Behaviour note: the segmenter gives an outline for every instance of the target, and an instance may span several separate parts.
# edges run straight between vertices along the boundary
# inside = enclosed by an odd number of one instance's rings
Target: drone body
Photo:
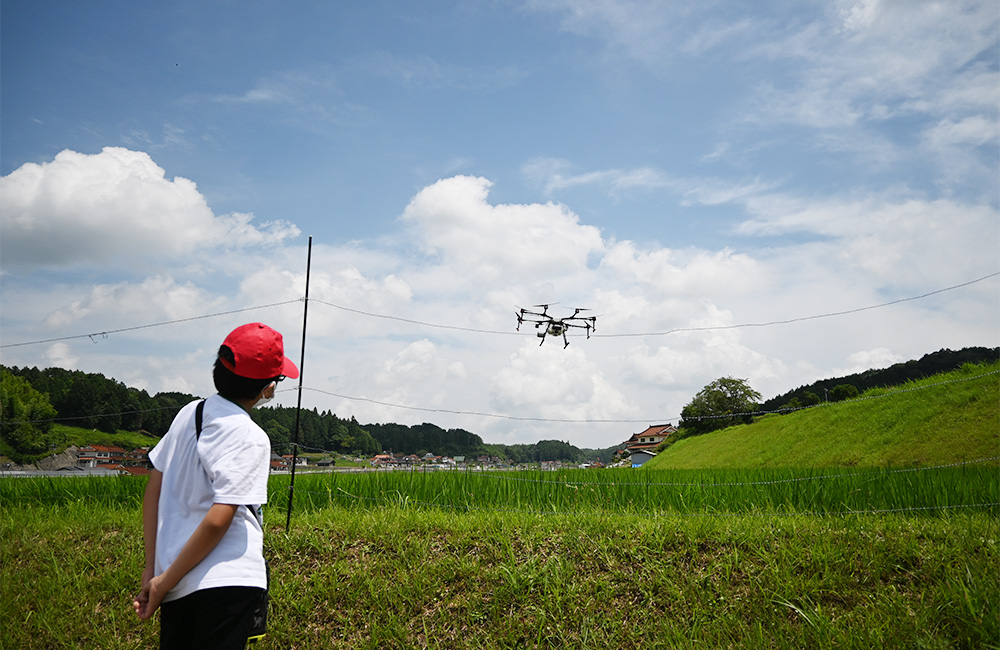
[[[555,318],[547,313],[549,304],[534,305],[543,308],[541,312],[532,311],[520,307],[517,316],[518,323],[517,328],[519,332],[520,325],[525,322],[533,323],[535,328],[541,330],[536,334],[541,340],[540,345],[543,344],[546,336],[562,336],[564,341],[564,349],[568,346],[567,331],[573,327],[586,329],[587,339],[592,331],[596,331],[596,316],[590,316],[586,317],[577,315],[582,311],[588,311],[582,308],[576,308],[571,316],[560,318]]]

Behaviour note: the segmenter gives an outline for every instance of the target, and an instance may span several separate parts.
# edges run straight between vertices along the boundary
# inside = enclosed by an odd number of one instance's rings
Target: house
[[[630,454],[641,450],[654,451],[658,445],[669,436],[677,431],[677,428],[668,423],[660,425],[652,425],[642,432],[634,434],[625,442],[625,453]]]
[[[96,467],[100,465],[115,464],[122,463],[127,460],[127,453],[124,449],[114,446],[90,445],[79,447],[76,452],[77,456],[77,464],[82,467]]]
[[[149,447],[140,447],[126,454],[126,460],[128,465],[140,467],[149,467],[149,461],[148,457]]]
[[[636,450],[630,454],[631,467],[635,468],[639,467],[656,455],[654,452],[647,450]]]
[[[628,457],[631,467],[639,467],[655,455],[655,450],[664,440],[677,431],[676,427],[668,423],[666,424],[652,425],[643,431],[632,435],[624,444],[625,448],[616,452],[616,456],[621,458]]]
[[[385,466],[394,463],[394,457],[390,454],[378,454],[371,459],[370,462],[371,465],[376,467]]]

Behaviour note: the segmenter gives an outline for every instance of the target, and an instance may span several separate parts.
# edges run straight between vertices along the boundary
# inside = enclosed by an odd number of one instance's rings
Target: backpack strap
[[[206,400],[201,400],[196,408],[195,417],[196,435],[196,439],[200,439],[200,435],[202,430],[204,408]]]
[[[203,414],[206,400],[202,399],[197,405],[195,413],[195,419],[196,439],[200,440],[200,435],[202,431],[203,419]],[[258,505],[257,509],[249,504],[245,504],[247,508],[263,528],[263,519],[261,509]]]

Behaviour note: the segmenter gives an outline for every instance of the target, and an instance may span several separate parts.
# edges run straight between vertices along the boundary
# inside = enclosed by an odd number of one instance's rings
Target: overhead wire
[[[367,398],[350,396],[310,387],[302,389],[350,401],[357,401],[395,408],[422,412],[483,417],[508,420],[576,424],[610,423],[614,424],[633,423],[667,422],[680,419],[682,416],[662,418],[550,418],[527,416],[517,416],[485,412],[421,407],[406,405]],[[775,414],[780,414],[838,404],[866,401],[925,389],[937,386],[973,380],[1000,373],[1000,370],[967,377],[965,377],[873,395],[867,395],[837,402],[823,402],[813,405],[727,414],[687,417],[682,419],[697,420],[744,418]]]
[[[279,306],[293,303],[302,302],[302,298],[291,300],[213,313],[190,317],[121,328],[105,330],[84,334],[72,335],[8,344],[0,344],[0,348],[9,348],[77,339],[98,337],[107,339],[109,335],[127,332],[212,318]]]
[[[994,272],[973,280],[921,294],[872,305],[845,310],[765,322],[683,328],[660,331],[625,333],[602,333],[593,332],[588,335],[594,338],[661,336],[677,333],[764,327],[802,322],[863,312],[922,299],[975,284],[1000,275],[1000,272]],[[525,335],[524,333],[506,330],[502,331],[441,324],[356,309],[313,298],[315,302],[340,310],[368,317],[389,320],[428,327],[484,334],[517,335]]]
[[[478,411],[413,406],[342,394],[303,385],[299,390],[307,390],[333,397],[405,410],[443,414],[482,417],[515,421],[572,424],[620,424],[662,422],[680,419],[680,415],[666,418],[556,418],[502,414]],[[664,335],[679,332],[758,327],[798,322],[855,313],[921,299],[974,284],[999,275],[998,271],[967,282],[914,296],[876,305],[829,313],[768,322],[694,328],[680,328],[663,332],[607,334],[602,336],[611,337]],[[273,303],[185,318],[83,334],[10,344],[0,345],[5,348],[82,338],[106,337],[112,334],[182,323],[302,302],[306,297]],[[313,298],[309,300],[340,310],[370,317],[387,319],[423,326],[478,333],[515,335],[519,332],[489,330],[439,324],[364,311]],[[693,420],[748,417],[785,413],[828,405],[828,401],[813,405],[743,413],[688,417]],[[160,407],[152,409],[126,411],[119,413],[111,413],[28,421],[32,423],[41,423],[78,420],[82,417],[93,418],[161,411],[180,407]],[[975,379],[997,373],[990,373],[881,394],[866,396],[840,403],[874,399],[942,384]],[[17,424],[20,422],[8,421],[0,424]]]
[[[630,337],[661,336],[685,332],[727,330],[745,328],[755,328],[789,324],[838,316],[853,314],[918,300],[942,293],[965,287],[998,276],[1000,272],[995,272],[980,278],[915,296],[908,297],[874,305],[839,311],[786,319],[755,323],[748,323],[719,326],[712,326],[681,328],[677,328],[665,331],[633,333],[591,334],[592,337],[610,338],[615,337]]]
[[[589,337],[606,338],[660,336],[686,332],[709,331],[767,327],[853,314],[918,300],[975,284],[999,276],[1000,272],[995,272],[973,280],[928,292],[883,303],[845,310],[763,322],[726,325],[679,328],[661,331],[610,333],[591,333]],[[97,331],[88,333],[13,343],[0,344],[0,348],[10,348],[84,338],[107,337],[114,334],[194,321],[301,302],[306,298],[301,298],[190,317],[127,327]],[[373,312],[345,306],[317,298],[310,298],[309,300],[338,310],[368,317],[388,320],[426,327],[473,333],[512,336],[529,336],[534,334],[507,330],[497,330],[444,324]]]
[[[342,394],[303,385],[302,390],[321,394],[350,401],[356,401],[405,410],[452,415],[471,416],[518,421],[573,424],[628,424],[658,422],[666,422],[682,419],[680,415],[671,417],[630,419],[624,418],[551,418],[528,416],[518,416],[486,412],[413,406]],[[866,395],[837,402],[822,402],[812,405],[779,409],[704,416],[695,416],[684,418],[691,420],[730,419],[787,413],[830,406],[836,404],[846,404],[884,398],[939,386],[969,381],[1000,374],[1000,369],[980,374],[870,395]],[[142,409],[111,413],[90,414],[78,416],[63,416],[49,419],[0,421],[0,425],[39,424],[95,418],[110,417],[168,410],[180,410],[182,405]],[[294,388],[277,390],[276,393],[298,391]]]
[[[407,318],[371,312],[339,305],[331,302],[313,298],[311,301],[343,311],[369,317],[390,320],[427,327],[485,334],[508,335],[524,335],[526,334],[515,331],[503,330],[491,330],[451,325],[439,324]]]

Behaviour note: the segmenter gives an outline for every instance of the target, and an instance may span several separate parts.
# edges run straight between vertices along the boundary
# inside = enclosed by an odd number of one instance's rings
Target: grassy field
[[[793,467],[912,466],[954,463],[1000,455],[1000,364],[966,365],[958,370],[889,389],[874,389],[849,402],[828,404],[783,415],[767,415],[752,424],[733,427],[702,436],[679,440],[645,465],[651,469],[693,469],[727,467]]]
[[[774,418],[679,443],[662,455],[679,465],[684,456],[700,457],[693,469],[579,470],[556,472],[405,472],[302,474],[296,478],[291,529],[284,528],[290,477],[272,476],[270,504],[265,512],[266,550],[272,569],[271,631],[259,648],[444,648],[497,650],[519,648],[858,648],[1000,648],[1000,476],[996,456],[998,392],[995,376]],[[129,607],[142,567],[140,520],[141,477],[0,479],[0,648],[155,648],[157,623],[139,623]],[[947,405],[957,425],[943,436],[926,429],[918,438],[936,440],[936,448],[905,455],[916,442],[907,429],[936,415],[907,421],[918,408],[898,402],[913,396]],[[731,463],[712,438],[749,437],[763,434],[756,447],[782,447],[786,454]],[[868,432],[852,457],[818,429],[833,425]],[[868,440],[886,428],[894,434],[878,444],[903,450],[880,455]],[[827,453],[803,457],[802,438]],[[783,436],[766,431],[772,419],[787,427]],[[843,416],[836,413],[864,404],[876,409]],[[984,417],[972,416],[981,401],[987,404]],[[744,445],[740,461],[755,447]]]
[[[1000,644],[1000,595],[996,577],[1000,561],[1000,487],[995,467],[974,465],[913,471],[845,470],[826,475],[768,471],[512,473],[494,476],[453,473],[389,473],[298,477],[291,530],[284,530],[288,476],[272,479],[266,543],[274,577],[271,632],[263,648],[716,648],[984,648]],[[135,620],[128,607],[142,566],[139,504],[143,481],[135,478],[7,479],[0,482],[0,648],[154,648],[156,626]]]

